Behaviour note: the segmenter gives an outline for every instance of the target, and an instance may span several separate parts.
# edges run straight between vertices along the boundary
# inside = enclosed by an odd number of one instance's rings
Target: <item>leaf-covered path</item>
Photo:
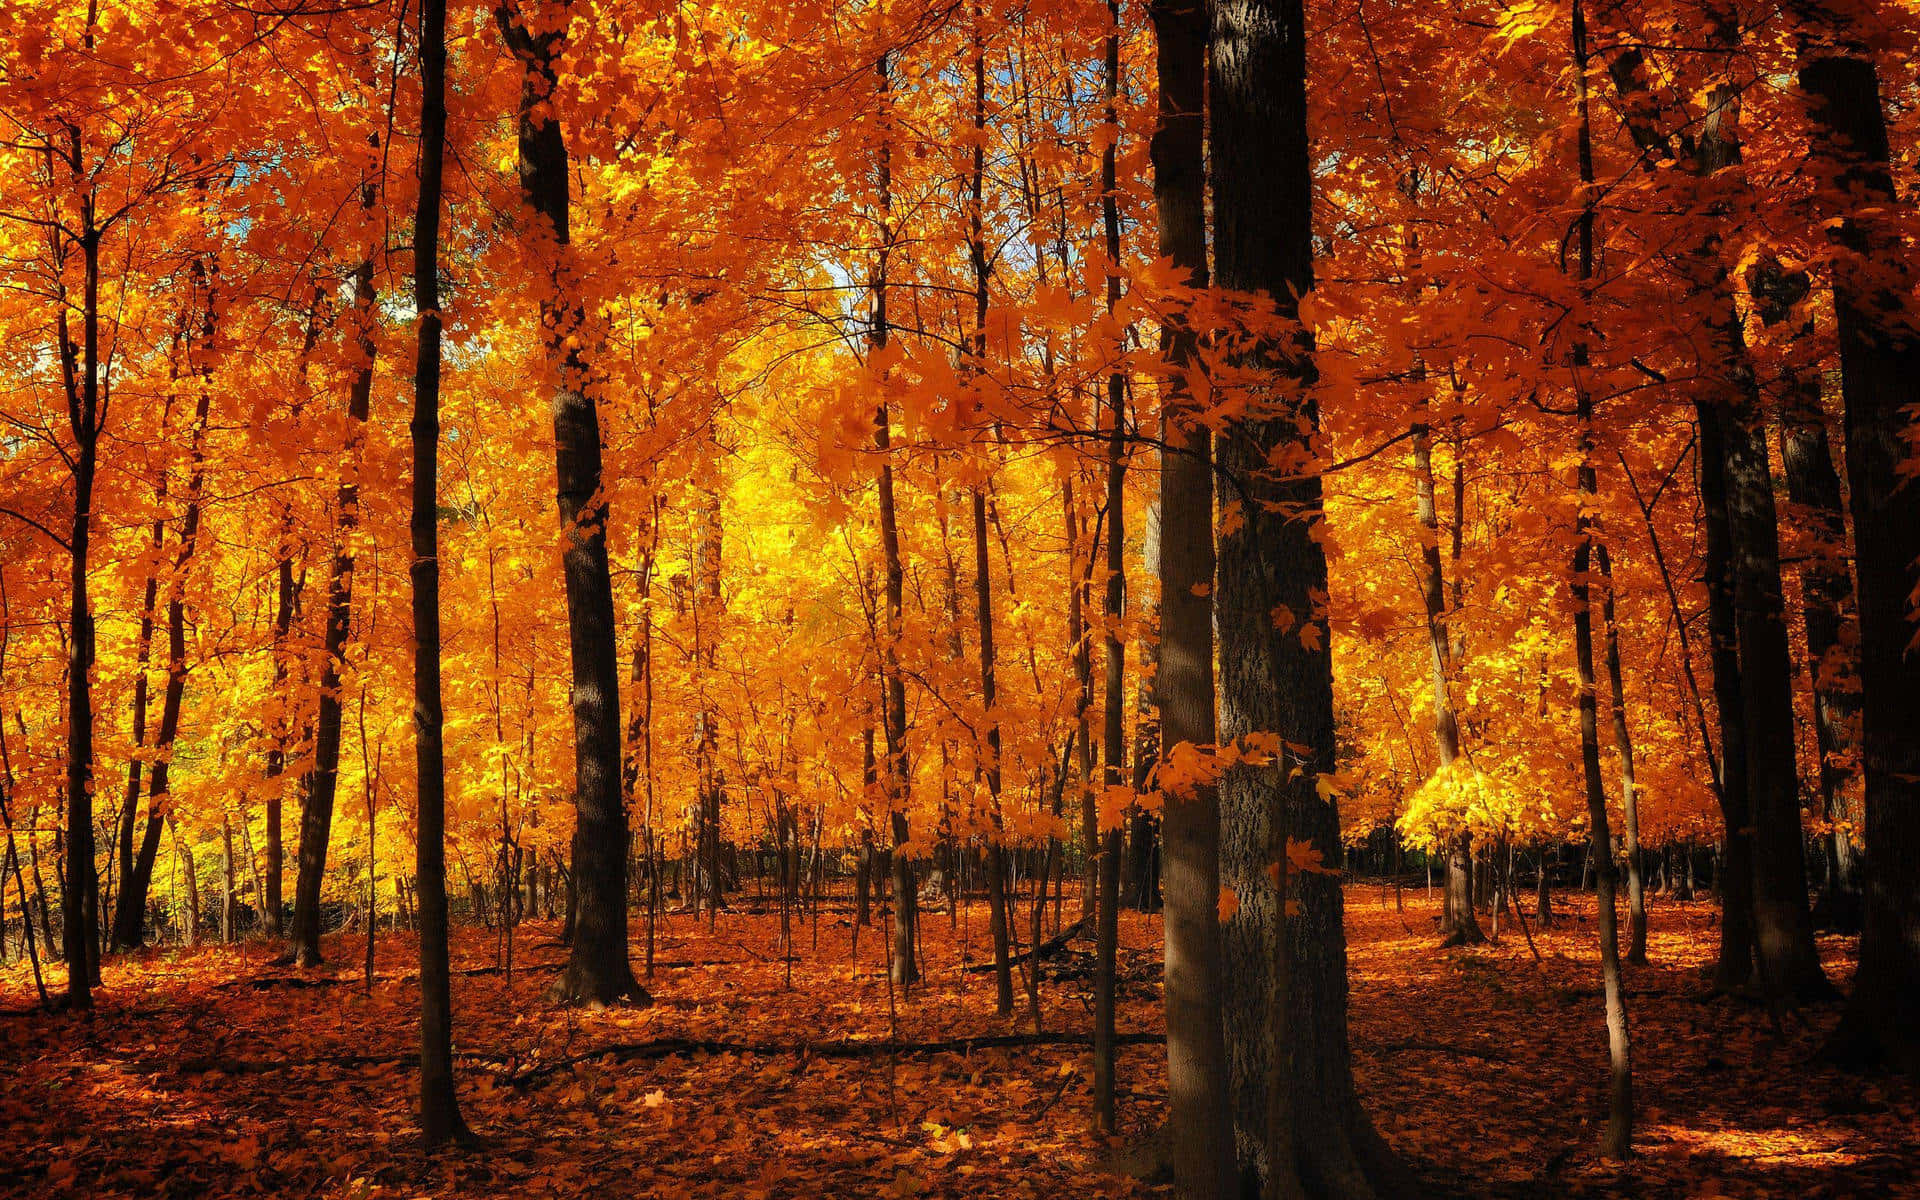
[[[899,1045],[891,1047],[883,939],[863,930],[857,963],[843,914],[799,923],[789,988],[774,915],[722,914],[715,929],[680,914],[663,922],[652,1009],[588,1013],[551,1007],[541,997],[558,956],[548,924],[521,927],[512,980],[495,968],[496,939],[463,929],[456,947],[456,1033],[466,1113],[486,1144],[424,1164],[411,1114],[416,996],[407,937],[382,940],[373,990],[362,990],[356,939],[330,941],[334,975],[295,976],[258,945],[109,961],[102,1007],[92,1020],[34,1014],[0,1020],[0,1194],[27,1196],[625,1196],[698,1197],[1155,1195],[1158,1187],[1094,1171],[1112,1155],[1089,1129],[1088,979],[1078,945],[1049,961],[1038,1040],[1024,996],[1014,1023],[992,1017],[991,977],[953,968],[986,952],[984,906],[958,927],[930,912],[923,928],[928,984],[909,1001],[894,996]],[[1604,1062],[1590,920],[1580,920],[1581,898],[1561,897],[1561,924],[1532,932],[1541,962],[1512,925],[1495,946],[1436,950],[1433,906],[1411,891],[1403,913],[1371,885],[1349,888],[1354,1048],[1360,1085],[1377,1122],[1441,1195],[1713,1197],[1920,1195],[1920,1167],[1907,1148],[1920,1129],[1920,1107],[1910,1086],[1840,1074],[1814,1061],[1831,1009],[1775,1030],[1766,1008],[1709,996],[1697,970],[1714,949],[1709,906],[1656,904],[1652,960],[1629,976],[1641,1110],[1640,1157],[1626,1169],[1602,1166],[1593,1152]],[[1161,1119],[1157,918],[1125,922],[1120,1027],[1139,1036],[1121,1052],[1123,1122],[1136,1139]],[[7,967],[4,1006],[17,1011],[31,995],[29,978]],[[1838,977],[1847,969],[1837,938],[1822,945]]]

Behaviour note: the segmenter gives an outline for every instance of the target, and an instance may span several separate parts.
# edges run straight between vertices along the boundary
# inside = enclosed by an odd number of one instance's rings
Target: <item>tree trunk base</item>
[[[1450,948],[1467,945],[1477,945],[1486,943],[1488,938],[1476,921],[1442,931],[1441,948]]]
[[[632,974],[630,966],[623,963],[614,971],[592,971],[571,962],[549,989],[548,998],[559,1003],[596,1009],[614,1007],[648,1007],[654,999]]]

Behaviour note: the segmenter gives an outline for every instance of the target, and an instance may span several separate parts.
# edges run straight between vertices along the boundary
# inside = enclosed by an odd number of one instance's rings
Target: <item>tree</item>
[[[1815,4],[1796,9],[1806,23],[1799,76],[1814,116],[1815,160],[1828,176],[1823,202],[1837,217],[1833,295],[1839,336],[1847,470],[1851,493],[1861,632],[1862,750],[1866,816],[1866,892],[1859,967],[1835,1048],[1844,1056],[1920,1075],[1920,790],[1920,662],[1916,662],[1910,606],[1914,562],[1920,559],[1920,493],[1907,482],[1906,465],[1913,459],[1911,406],[1920,372],[1920,346],[1907,326],[1912,274],[1897,231],[1888,135],[1876,66],[1852,29]]]
[[[413,300],[419,323],[412,423],[411,570],[414,659],[414,715],[418,802],[416,865],[420,917],[421,1063],[420,1119],[425,1146],[430,1152],[450,1140],[468,1138],[454,1088],[445,857],[445,771],[442,710],[438,476],[442,325],[438,280],[443,168],[447,115],[445,96],[445,0],[422,0],[419,34],[421,89],[419,188],[413,231]]]
[[[1160,479],[1161,537],[1159,564],[1162,611],[1156,696],[1161,718],[1161,789],[1164,794],[1164,967],[1170,1143],[1176,1186],[1189,1200],[1223,1200],[1235,1192],[1231,1111],[1228,1107],[1225,1036],[1218,1001],[1223,971],[1218,923],[1220,811],[1217,790],[1203,772],[1183,781],[1170,778],[1170,765],[1201,754],[1216,741],[1212,595],[1215,572],[1212,487],[1212,439],[1186,378],[1198,351],[1196,334],[1176,304],[1163,328],[1161,394],[1163,455]],[[1156,33],[1157,116],[1150,148],[1159,253],[1170,259],[1186,289],[1203,289],[1208,283],[1205,216],[1206,7],[1195,0],[1150,0],[1149,11]]]
[[[572,1001],[605,1005],[621,1001],[651,1001],[633,976],[628,955],[627,904],[628,817],[622,792],[622,732],[619,716],[619,662],[607,544],[608,505],[603,491],[601,436],[585,342],[590,338],[578,270],[570,251],[568,154],[561,125],[553,110],[558,82],[555,64],[569,14],[565,2],[535,19],[510,1],[495,11],[499,28],[524,71],[517,119],[521,193],[534,221],[522,234],[545,269],[539,320],[548,373],[554,378],[553,411],[559,521],[565,540],[564,560],[572,673],[576,825],[572,866],[576,908],[568,965],[554,991]]]
[[[1237,364],[1246,382],[1245,413],[1219,436],[1218,500],[1223,514],[1217,572],[1221,675],[1220,735],[1266,761],[1230,768],[1221,776],[1221,880],[1238,898],[1238,910],[1224,925],[1223,1009],[1236,1154],[1242,1194],[1340,1196],[1413,1195],[1418,1189],[1369,1122],[1354,1087],[1348,1041],[1346,956],[1339,860],[1339,818],[1328,790],[1335,765],[1335,725],[1320,473],[1316,465],[1313,336],[1301,319],[1300,300],[1313,287],[1311,162],[1307,122],[1306,21],[1300,0],[1224,0],[1213,9],[1208,81],[1216,285],[1270,301]],[[1269,880],[1292,881],[1285,896]]]

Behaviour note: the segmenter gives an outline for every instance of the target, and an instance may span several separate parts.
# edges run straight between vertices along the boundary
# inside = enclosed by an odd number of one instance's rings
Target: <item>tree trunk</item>
[[[1812,98],[1819,137],[1815,160],[1838,176],[1832,195],[1853,197],[1836,234],[1841,254],[1834,267],[1834,298],[1841,354],[1847,464],[1854,518],[1863,695],[1862,749],[1866,828],[1865,913],[1855,985],[1834,1047],[1845,1057],[1920,1075],[1920,665],[1913,651],[1909,601],[1914,585],[1913,563],[1920,557],[1920,495],[1902,470],[1911,459],[1909,412],[1920,376],[1920,348],[1894,316],[1911,287],[1912,271],[1898,233],[1887,132],[1875,67],[1864,51],[1844,38],[1801,64],[1800,85]]]
[[[1570,577],[1578,680],[1578,714],[1592,866],[1595,872],[1602,978],[1610,1065],[1608,1119],[1600,1147],[1603,1157],[1620,1161],[1632,1155],[1633,1100],[1628,1019],[1619,957],[1614,863],[1598,741],[1596,687],[1589,574],[1597,544],[1590,515],[1596,505],[1597,479],[1593,459],[1593,400],[1586,381],[1590,347],[1582,339],[1573,345],[1572,360],[1578,427],[1578,503],[1575,525],[1576,548]],[[1585,199],[1578,223],[1578,278],[1583,295],[1591,290],[1595,250],[1595,183],[1588,87],[1589,56],[1583,4],[1575,0],[1572,11],[1572,50],[1577,91],[1579,177]]]
[[[1839,919],[1858,903],[1852,836],[1862,825],[1854,760],[1859,716],[1857,629],[1852,619],[1853,595],[1841,485],[1828,439],[1819,372],[1790,362],[1783,370],[1778,407],[1782,464],[1788,495],[1809,542],[1800,570],[1803,616],[1823,817],[1827,823],[1827,860],[1822,901],[1829,918]],[[1804,272],[1788,273],[1777,264],[1763,262],[1752,275],[1754,305],[1768,327],[1780,326],[1793,316],[1794,306],[1810,292],[1811,282]],[[1815,325],[1809,316],[1789,337],[1790,346],[1812,339]]]
[[[63,922],[62,947],[68,973],[67,1008],[91,1009],[91,987],[98,960],[97,913],[98,884],[95,865],[92,798],[94,786],[93,718],[90,676],[95,657],[95,635],[88,588],[92,504],[100,433],[99,280],[99,230],[94,224],[91,194],[85,195],[86,232],[80,241],[84,261],[83,340],[77,370],[63,297],[57,321],[59,345],[75,447],[72,460],[73,508],[69,539],[69,632],[67,665],[68,711],[66,770],[65,884],[62,891]]]
[[[1232,1132],[1220,998],[1223,976],[1218,922],[1220,817],[1217,791],[1207,783],[1164,787],[1164,984],[1170,1143],[1176,1188],[1188,1200],[1223,1200],[1235,1192]],[[1215,743],[1212,612],[1214,571],[1211,435],[1183,378],[1197,356],[1197,335],[1176,306],[1163,328],[1161,350],[1168,369],[1161,379],[1163,453],[1160,478],[1162,541],[1159,568],[1162,603],[1159,672],[1155,687],[1161,720],[1161,763],[1192,755]],[[1159,250],[1191,288],[1207,287],[1204,120],[1208,29],[1205,6],[1193,0],[1149,0],[1149,14],[1156,32],[1157,117],[1150,147]]]
[[[1107,386],[1110,427],[1106,459],[1106,576],[1103,599],[1104,632],[1103,761],[1105,788],[1111,791],[1125,787],[1125,647],[1119,631],[1125,608],[1125,566],[1126,374],[1117,368],[1108,374]],[[1116,1129],[1115,997],[1120,865],[1123,826],[1121,817],[1100,832],[1096,934],[1096,976],[1094,1026],[1094,1108],[1096,1124],[1107,1133]],[[1110,321],[1116,321],[1121,294],[1120,276],[1121,246],[1117,201],[1117,170],[1120,0],[1108,0],[1109,29],[1105,45],[1105,120],[1114,133],[1104,143],[1101,162],[1102,216],[1107,268],[1105,286],[1106,313]],[[1126,352],[1126,335],[1117,328],[1116,360]]]
[[[895,984],[907,987],[917,980],[916,942],[918,904],[911,859],[905,851],[911,839],[906,808],[910,798],[911,772],[906,741],[905,681],[897,653],[903,625],[904,580],[895,501],[889,412],[883,397],[875,414],[875,446],[880,456],[879,517],[885,572],[885,626],[882,638],[883,718],[887,737],[886,790],[894,847],[891,856],[894,899],[892,974]],[[873,352],[884,350],[891,330],[887,311],[888,262],[893,248],[891,177],[891,80],[889,55],[883,54],[876,62],[878,108],[881,130],[876,177],[880,236],[871,283],[873,310],[868,339]]]
[[[354,275],[353,314],[359,355],[348,391],[348,425],[336,500],[333,554],[330,563],[312,760],[302,787],[301,829],[291,926],[292,954],[300,966],[315,966],[321,961],[319,909],[338,780],[342,717],[341,678],[344,652],[352,621],[356,557],[354,544],[359,522],[359,473],[362,467],[376,355],[373,333],[378,303],[371,254],[360,262]],[[371,207],[371,186],[362,186],[362,207]],[[270,888],[279,876],[270,861]]]
[[[1337,812],[1319,788],[1335,766],[1334,701],[1325,599],[1328,569],[1317,526],[1323,517],[1321,478],[1311,467],[1281,475],[1275,463],[1312,464],[1318,412],[1308,388],[1314,376],[1312,335],[1303,330],[1290,338],[1264,337],[1245,352],[1242,365],[1265,372],[1241,419],[1220,434],[1220,507],[1239,516],[1220,536],[1218,566],[1222,741],[1261,735],[1275,755],[1271,766],[1236,765],[1221,776],[1221,883],[1238,898],[1238,911],[1224,925],[1223,1009],[1237,1162],[1243,1194],[1329,1197],[1412,1196],[1419,1189],[1373,1128],[1354,1089],[1347,1026],[1347,980]],[[1313,287],[1304,11],[1300,0],[1222,0],[1214,6],[1210,85],[1217,283],[1230,290],[1266,294],[1286,320],[1297,319],[1299,298]],[[1288,871],[1295,844],[1319,868]],[[1281,880],[1295,880],[1285,897],[1269,881],[1277,857]]]
[[[1721,901],[1721,939],[1713,978],[1721,991],[1744,986],[1752,975],[1754,958],[1752,890],[1753,886],[1747,757],[1737,628],[1732,597],[1731,558],[1724,465],[1725,457],[1724,420],[1719,406],[1704,401],[1696,405],[1699,472],[1698,486],[1704,517],[1706,544],[1703,567],[1708,597],[1708,618],[1713,683],[1722,745],[1719,797],[1724,827],[1724,850],[1714,872],[1715,887]]]
[[[1602,580],[1602,606],[1606,663],[1609,680],[1614,738],[1621,769],[1622,800],[1629,908],[1629,949],[1626,961],[1638,965],[1646,965],[1647,920],[1644,875],[1639,836],[1638,796],[1635,772],[1634,748],[1626,714],[1626,701],[1614,585],[1610,556],[1604,543],[1596,543],[1594,553]]]
[[[576,856],[573,867],[578,905],[567,967],[554,985],[554,994],[571,1002],[599,1005],[650,999],[634,978],[628,957],[627,882],[628,818],[622,796],[622,731],[619,715],[619,655],[607,549],[608,506],[602,490],[601,436],[587,351],[586,313],[570,249],[568,153],[555,107],[558,77],[554,68],[565,26],[534,34],[505,3],[496,12],[499,27],[523,70],[517,125],[521,194],[530,221],[523,235],[548,280],[539,305],[545,363],[552,391],[559,524],[564,536],[563,566],[568,613],[575,757]]]
[[[422,0],[420,39],[422,90],[419,185],[413,232],[415,309],[419,316],[412,424],[411,568],[417,792],[417,867],[420,917],[421,1065],[420,1116],[424,1146],[430,1152],[451,1139],[467,1137],[454,1088],[445,863],[445,791],[441,673],[437,482],[442,321],[438,283],[443,158],[447,116],[444,95],[445,45],[445,0]]]

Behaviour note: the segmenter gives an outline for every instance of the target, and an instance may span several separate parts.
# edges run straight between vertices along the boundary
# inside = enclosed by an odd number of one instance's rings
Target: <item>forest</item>
[[[0,26],[0,1197],[1178,1197],[1184,1200],[1920,1197],[1920,286],[1920,3],[1889,0],[6,0]]]

